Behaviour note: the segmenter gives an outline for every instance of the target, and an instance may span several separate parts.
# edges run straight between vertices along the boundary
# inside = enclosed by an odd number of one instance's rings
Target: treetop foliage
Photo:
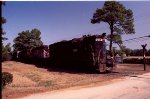
[[[7,40],[9,38],[3,37],[4,34],[5,36],[6,32],[5,33],[2,27],[2,40]],[[4,17],[0,17],[2,18],[2,22],[0,23],[5,24],[6,23],[6,19]]]
[[[5,17],[1,17],[1,24],[5,24],[6,22],[6,21]],[[2,36],[2,41],[5,40],[9,39],[7,38]],[[7,33],[3,31],[3,27],[2,30],[2,35],[5,35]],[[1,5],[5,5],[4,6],[6,5],[5,2],[5,1],[0,2],[3,4]]]
[[[13,44],[14,50],[22,50],[28,48],[33,48],[43,45],[43,41],[42,43],[40,35],[41,35],[41,34],[40,30],[36,29],[32,29],[31,31],[27,30],[28,31],[23,31],[20,33],[18,33],[18,35],[14,40],[14,46]]]
[[[93,19],[91,19],[91,23],[95,24],[96,23],[105,22],[109,24],[109,25],[114,24],[114,30],[115,30],[114,32],[120,33],[122,34],[123,32],[127,34],[127,33],[131,34],[129,33],[135,33],[134,29],[133,26],[134,28],[133,21],[134,21],[133,17],[133,13],[131,9],[126,9],[123,5],[118,2],[114,1],[106,1],[104,4],[103,8],[102,9],[98,9],[97,7],[97,9],[93,16]]]

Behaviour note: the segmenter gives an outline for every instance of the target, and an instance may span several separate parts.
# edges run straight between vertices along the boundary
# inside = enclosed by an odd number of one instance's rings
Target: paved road
[[[20,99],[150,99],[150,73],[145,73],[147,74],[139,75],[135,76],[127,77],[123,80],[117,81],[106,85],[100,86],[91,87],[75,89],[68,89],[55,91],[51,92],[41,93],[40,94],[36,94],[22,98]]]

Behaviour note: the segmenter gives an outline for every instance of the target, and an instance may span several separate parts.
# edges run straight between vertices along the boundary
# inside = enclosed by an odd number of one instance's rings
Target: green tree
[[[2,44],[1,42],[2,46],[1,45],[2,49],[1,47],[2,51],[1,49],[2,53],[2,61],[7,60],[8,60],[9,57],[10,59],[10,55],[9,55],[11,51],[10,43],[9,43],[5,46],[3,45],[3,41],[9,39],[5,37],[3,37],[4,34],[5,36],[6,32],[5,33],[2,26],[2,35],[1,34],[2,40]],[[5,17],[1,17],[1,23],[3,26],[6,22],[6,21]],[[2,0],[1,5],[4,5],[5,7],[5,2],[3,1]]]
[[[9,39],[5,37],[3,37],[4,34],[5,36],[6,32],[5,33],[2,27],[2,41],[5,40]],[[3,17],[2,18],[2,24],[5,24],[6,23],[6,19]]]
[[[116,50],[116,54],[117,54],[121,56],[122,55],[122,51],[120,50]]]
[[[12,44],[8,43],[6,46],[2,46],[2,54],[5,53],[10,53],[11,52],[11,48],[10,45]]]
[[[10,60],[11,58],[11,54],[10,56],[11,52],[11,48],[10,45],[12,44],[8,43],[6,46],[2,45],[2,61]]]
[[[4,52],[7,51],[9,54],[11,51],[11,46],[10,48],[11,44],[12,43],[8,43],[4,48],[6,50],[3,50]]]
[[[5,33],[2,27],[2,41],[5,40],[9,39],[5,37],[3,37],[4,34],[5,36],[6,32]],[[1,24],[5,24],[6,23],[6,19],[3,17],[1,17],[1,21],[2,19]],[[3,2],[2,0],[1,5],[4,5],[5,7],[6,4],[4,0]]]
[[[128,34],[135,33],[134,28],[134,23],[133,25],[134,20],[133,18],[133,14],[132,10],[128,9],[125,8],[121,3],[114,1],[105,1],[104,6],[103,5],[102,9],[97,8],[96,12],[94,14],[92,20],[91,18],[91,23],[93,24],[97,23],[104,22],[109,24],[110,32],[110,43],[109,50],[112,51],[112,45],[114,34],[120,35],[124,34]]]
[[[125,48],[125,52],[126,56],[129,56],[130,55],[132,50],[128,48]]]
[[[150,56],[150,48],[147,52],[147,56]]]
[[[132,50],[130,55],[133,56],[142,56],[143,54],[143,50],[141,49],[136,49]]]
[[[112,39],[113,43],[116,43],[120,48],[123,53],[124,51],[124,45],[123,44],[121,35],[117,34],[114,34]],[[109,41],[111,40],[110,35],[107,36],[107,37]]]
[[[42,43],[40,35],[41,35],[41,34],[40,30],[36,29],[32,29],[31,31],[27,30],[28,31],[23,31],[20,33],[18,33],[18,35],[14,40],[14,46],[13,44],[14,50],[22,50],[28,48],[33,48],[43,45],[43,41]]]

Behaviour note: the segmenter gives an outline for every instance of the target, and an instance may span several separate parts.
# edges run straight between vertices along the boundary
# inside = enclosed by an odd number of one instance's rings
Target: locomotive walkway
[[[111,83],[104,85],[99,86],[82,88],[78,88],[74,89],[75,88],[69,89],[67,89],[55,91],[43,93],[31,95],[20,99],[150,99],[150,93],[149,95],[150,87],[150,73],[146,73],[142,75],[141,75],[126,77],[125,79],[121,79]]]

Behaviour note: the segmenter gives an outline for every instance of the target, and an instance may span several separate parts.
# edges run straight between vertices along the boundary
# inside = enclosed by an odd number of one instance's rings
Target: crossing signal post
[[[143,60],[144,68],[144,72],[146,70],[145,61],[145,53],[147,44],[143,45],[141,45],[143,49]]]

